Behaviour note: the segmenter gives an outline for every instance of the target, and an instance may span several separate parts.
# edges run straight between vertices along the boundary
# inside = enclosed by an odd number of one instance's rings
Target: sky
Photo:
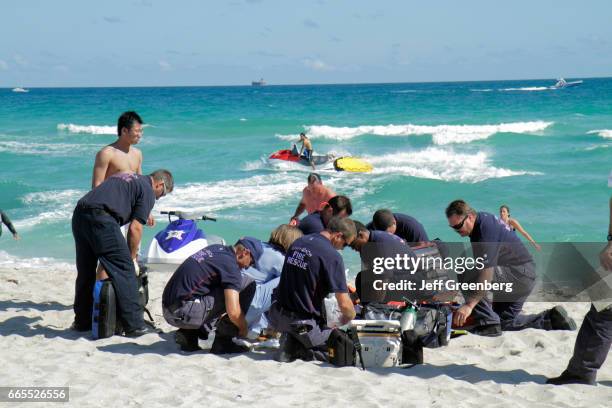
[[[235,0],[219,1],[197,0],[0,0],[0,87],[125,86],[177,86],[248,85],[253,80],[264,78],[268,84],[300,84],[458,81],[507,79],[574,78],[612,76],[612,2],[608,0],[571,1],[563,0],[515,0],[508,2],[485,0],[435,0],[426,2],[414,0]]]

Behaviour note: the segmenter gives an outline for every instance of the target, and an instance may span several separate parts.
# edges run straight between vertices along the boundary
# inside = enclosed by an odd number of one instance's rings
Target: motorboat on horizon
[[[26,93],[30,91],[26,89],[21,87],[17,87],[12,89],[12,92],[19,93]]]
[[[265,86],[266,84],[266,83],[263,78],[259,78],[261,79],[258,81],[252,81],[251,85],[254,86]]]
[[[560,78],[556,83],[554,86],[555,89],[561,89],[580,85],[584,82],[582,80],[574,81],[567,82],[564,78]]]

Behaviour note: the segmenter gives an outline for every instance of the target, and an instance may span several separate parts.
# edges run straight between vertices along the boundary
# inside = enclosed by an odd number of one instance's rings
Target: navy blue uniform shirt
[[[398,236],[390,233],[386,231],[370,231],[370,235],[368,241],[374,243],[402,243],[407,244],[404,240]]]
[[[413,217],[400,213],[392,213],[396,221],[396,229],[395,234],[404,240],[408,245],[414,246],[419,242],[428,242],[429,239],[422,224]],[[372,221],[365,226],[369,229],[375,229]]]
[[[422,224],[413,217],[399,213],[393,213],[396,220],[397,226],[395,234],[405,240],[409,245],[423,241],[428,243],[429,239]]]
[[[301,237],[295,241],[287,252],[278,288],[277,300],[283,309],[319,320],[322,318],[322,306],[324,298],[330,293],[348,293],[342,257],[327,238],[317,233]]]
[[[390,233],[386,231],[370,231],[368,242],[361,250],[360,255],[362,262],[362,267],[366,269],[371,269],[372,264],[374,258],[381,257],[394,258],[398,255],[406,254],[410,257],[415,257],[414,253],[404,240],[396,235]]]
[[[102,209],[108,212],[117,220],[120,225],[126,224],[135,219],[142,224],[145,224],[155,203],[156,198],[152,185],[151,177],[147,175],[141,175],[130,173],[119,173],[110,177],[79,200],[78,205],[81,206]]]
[[[174,273],[166,285],[162,298],[163,305],[167,307],[181,300],[188,300],[195,296],[207,296],[217,289],[233,289],[240,292],[242,284],[242,275],[236,259],[235,253],[232,247],[214,244],[202,249],[186,259]]]

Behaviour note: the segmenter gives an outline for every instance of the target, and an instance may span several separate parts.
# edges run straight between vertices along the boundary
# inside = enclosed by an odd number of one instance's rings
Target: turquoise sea
[[[513,214],[538,242],[579,241],[602,241],[607,228],[609,191],[606,180],[612,167],[612,79],[586,79],[581,86],[559,90],[551,89],[552,80],[524,81],[239,87],[71,88],[31,88],[27,94],[0,88],[0,207],[10,215],[23,240],[13,241],[6,230],[0,239],[0,264],[41,262],[72,261],[74,257],[70,220],[75,203],[89,188],[95,152],[116,139],[116,118],[125,110],[137,110],[148,125],[139,147],[143,152],[145,174],[159,167],[173,171],[177,185],[173,194],[158,201],[153,212],[170,209],[194,210],[218,218],[218,222],[202,224],[205,231],[223,236],[230,243],[244,234],[266,239],[275,226],[288,221],[300,197],[309,169],[271,166],[265,159],[273,151],[289,147],[302,130],[310,135],[316,152],[361,156],[376,167],[370,175],[321,171],[325,182],[353,199],[356,219],[366,221],[377,208],[386,207],[415,216],[424,224],[430,236],[456,242],[460,238],[447,226],[443,208],[452,200],[463,197],[477,209],[496,213],[500,204],[509,204]],[[146,243],[163,224],[164,218],[158,215],[158,227],[145,229]],[[356,262],[349,249],[344,255],[349,265]]]

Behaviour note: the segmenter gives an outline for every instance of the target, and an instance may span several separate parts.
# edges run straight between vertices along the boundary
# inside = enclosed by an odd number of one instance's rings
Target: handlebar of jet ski
[[[216,222],[218,220],[215,218],[209,217],[205,215],[204,216],[196,217],[189,216],[189,214],[182,211],[176,211],[172,210],[174,211],[163,211],[159,212],[163,215],[168,215],[169,219],[170,217],[171,216],[176,216],[180,218],[181,219],[191,219],[195,220],[212,221]]]

